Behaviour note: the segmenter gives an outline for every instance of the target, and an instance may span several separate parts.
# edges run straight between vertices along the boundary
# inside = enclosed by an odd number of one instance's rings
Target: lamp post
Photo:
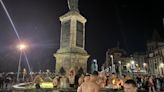
[[[18,65],[17,78],[17,82],[21,81],[19,79],[19,78],[21,66],[21,63],[22,53],[26,48],[27,46],[24,44],[20,44],[16,47],[20,50],[20,55]]]
[[[25,81],[25,77],[27,74],[27,72],[25,68],[23,70],[23,81]]]
[[[133,60],[129,63],[131,63],[131,69],[133,69],[134,71],[135,67],[135,61]]]
[[[135,61],[133,60],[130,61],[131,65],[131,68],[133,76],[134,78],[134,71],[136,67],[135,66]]]
[[[116,72],[114,63],[113,62],[113,55],[110,55],[112,63],[112,68],[111,66],[112,70],[112,73],[115,73]]]
[[[132,65],[129,63],[127,63],[126,66],[127,71],[130,72],[131,70],[130,66]]]
[[[145,71],[146,73],[147,71],[146,66],[148,65],[145,63],[143,63],[143,67]]]
[[[160,63],[159,67],[160,71],[160,74],[163,75],[164,63]]]
[[[119,65],[119,72],[121,78],[122,75],[122,70],[121,61],[118,61]]]

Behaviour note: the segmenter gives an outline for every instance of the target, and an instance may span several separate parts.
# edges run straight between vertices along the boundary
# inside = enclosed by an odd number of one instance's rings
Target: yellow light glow
[[[114,78],[112,81],[112,84],[116,84],[116,80]]]
[[[53,88],[54,86],[52,82],[44,82],[40,84],[40,87],[43,88]]]

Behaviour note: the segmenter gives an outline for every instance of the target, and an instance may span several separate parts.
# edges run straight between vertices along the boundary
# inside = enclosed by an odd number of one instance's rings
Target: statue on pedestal
[[[68,2],[69,11],[70,10],[73,11],[71,10],[75,11],[79,11],[78,8],[78,0],[67,0]]]
[[[98,67],[97,60],[94,59],[92,62],[91,67],[91,73],[95,72],[93,71],[98,71]]]

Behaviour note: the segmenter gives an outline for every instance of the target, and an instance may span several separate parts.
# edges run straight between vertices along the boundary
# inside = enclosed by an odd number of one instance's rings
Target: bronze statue
[[[68,2],[69,11],[70,10],[73,11],[71,10],[75,11],[79,11],[78,8],[78,0],[67,0]]]

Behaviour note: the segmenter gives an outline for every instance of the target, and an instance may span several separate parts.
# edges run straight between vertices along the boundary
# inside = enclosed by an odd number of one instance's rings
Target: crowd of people
[[[123,74],[122,76],[115,74],[117,73],[113,73],[99,72],[95,71],[90,74],[88,73],[79,74],[78,72],[76,75],[72,75],[72,73],[71,73],[67,75],[56,75],[54,72],[53,74],[49,73],[50,74],[37,73],[32,75],[32,80],[30,76],[26,76],[24,80],[20,80],[19,82],[31,82],[37,88],[41,88],[40,85],[41,82],[46,81],[51,81],[53,84],[54,88],[72,88],[77,89],[77,92],[100,92],[100,90],[105,89],[105,90],[112,89],[120,90],[124,90],[124,92],[137,92],[137,90],[140,92],[140,91],[145,92],[159,92],[164,91],[164,76],[160,75],[149,75],[137,74],[133,75],[127,74]],[[17,83],[16,77],[16,74],[8,74],[2,73],[4,74],[0,74],[0,90],[6,89],[9,87],[9,83],[11,85],[13,85]]]
[[[79,76],[75,76],[74,86],[73,87],[70,81],[69,77],[63,76],[62,77],[56,76],[53,81],[53,82],[55,86],[55,87],[60,88],[65,88],[72,87],[77,88],[77,92],[100,92],[101,89],[109,90],[110,89],[123,90],[124,88],[124,92],[137,92],[137,85],[135,81],[129,76],[127,75],[123,78],[122,79],[117,76],[117,74],[113,73],[112,74],[108,73],[107,74],[105,73],[100,73],[96,71],[94,71],[94,72],[90,74],[86,73],[87,74],[82,74],[82,75],[78,77]]]
[[[0,73],[0,91],[4,89],[12,88],[11,87],[11,86],[13,82],[14,79],[10,74]]]
[[[93,74],[83,74],[79,77],[77,78],[75,75],[75,82],[74,80],[75,85],[78,85],[77,90],[77,92],[94,92],[94,91],[86,91],[89,90],[93,90],[110,89],[120,89],[125,91],[123,92],[136,92],[137,89],[140,92],[159,92],[164,91],[164,76],[157,75],[159,76],[151,75],[137,74],[133,75],[129,74],[124,74],[121,76],[119,76],[115,73],[96,72],[91,73]],[[64,84],[63,81],[62,76],[60,81],[60,77],[56,77],[58,78],[54,79],[54,83],[56,86],[57,87],[61,87],[63,86],[59,84]],[[67,80],[67,86],[65,85],[65,87],[69,87],[73,87],[72,84],[69,86],[69,77],[64,76],[65,80]],[[128,89],[129,85],[129,83],[132,89]],[[135,90],[133,91],[127,91],[129,90]],[[99,92],[100,91],[96,91],[95,92]],[[58,82],[55,81],[59,80],[58,81]],[[74,86],[75,88],[77,87],[75,86]],[[78,83],[77,81],[78,79]]]

